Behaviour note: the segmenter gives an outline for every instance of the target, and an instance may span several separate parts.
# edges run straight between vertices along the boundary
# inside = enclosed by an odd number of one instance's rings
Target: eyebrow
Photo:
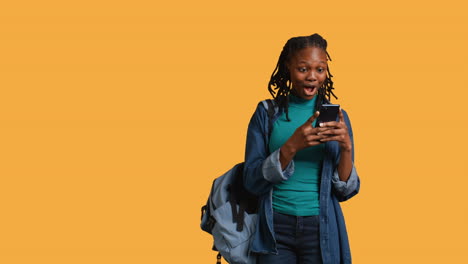
[[[297,63],[304,63],[308,64],[308,62],[306,61],[300,61]],[[317,62],[327,64],[327,62],[325,61],[319,61]]]

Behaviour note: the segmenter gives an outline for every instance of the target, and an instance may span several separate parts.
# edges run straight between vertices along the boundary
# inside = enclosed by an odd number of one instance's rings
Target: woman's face
[[[290,75],[290,79],[292,84],[292,88],[291,92],[298,97],[309,100],[313,98],[317,94],[318,90],[323,84],[327,76],[327,55],[322,48],[310,46],[312,47],[307,47],[296,52],[290,59],[287,65]]]

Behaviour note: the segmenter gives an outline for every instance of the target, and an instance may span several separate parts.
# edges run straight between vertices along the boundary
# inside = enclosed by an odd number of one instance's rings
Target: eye
[[[303,73],[304,72],[308,71],[306,70],[308,69],[304,67],[300,67],[299,69],[298,67],[298,71]]]
[[[326,70],[323,68],[319,68],[316,70],[320,73],[324,72]]]

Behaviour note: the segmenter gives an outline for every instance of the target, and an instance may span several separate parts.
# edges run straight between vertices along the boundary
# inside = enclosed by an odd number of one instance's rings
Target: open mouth
[[[307,94],[311,94],[315,93],[316,89],[316,87],[314,86],[305,86],[304,89]]]

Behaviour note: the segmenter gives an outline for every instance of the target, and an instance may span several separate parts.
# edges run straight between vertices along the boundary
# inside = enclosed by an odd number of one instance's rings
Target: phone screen
[[[315,126],[318,127],[320,123],[326,122],[335,121],[337,120],[339,111],[340,105],[336,104],[323,104],[320,109],[320,115],[319,115]]]

